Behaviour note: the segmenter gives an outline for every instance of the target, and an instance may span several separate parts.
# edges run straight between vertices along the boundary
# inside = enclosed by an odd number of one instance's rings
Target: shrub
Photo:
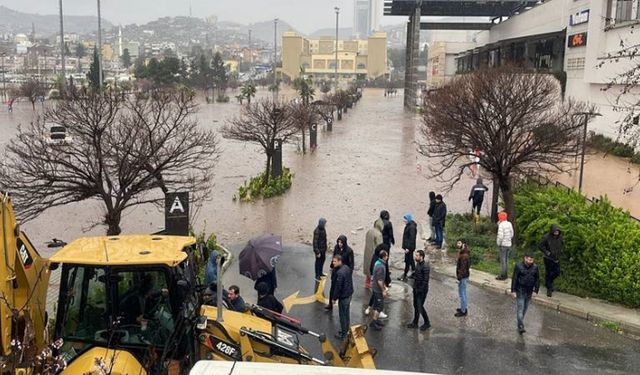
[[[250,202],[261,197],[264,198],[269,198],[284,194],[292,185],[293,175],[288,168],[283,168],[281,176],[275,178],[271,177],[267,185],[263,186],[264,172],[257,176],[251,178],[248,183],[246,181],[238,188],[237,197],[234,194],[234,201],[236,198],[243,202]]]
[[[542,187],[531,185],[523,185],[518,188],[515,197],[516,208],[518,215],[519,238],[524,246],[534,246],[549,229],[551,224],[558,224],[562,230],[565,241],[565,249],[561,261],[563,274],[557,279],[557,289],[576,295],[595,297],[636,307],[640,307],[640,251],[640,224],[629,217],[628,213],[618,208],[613,207],[606,197],[592,203],[588,202],[579,193],[553,187]]]
[[[625,143],[613,140],[613,139],[600,134],[591,133],[588,141],[588,145],[593,148],[602,152],[609,153],[616,156],[623,157],[633,157],[635,153],[634,147]]]
[[[230,99],[229,96],[223,95],[218,95],[216,98],[216,102],[221,103],[228,103]]]

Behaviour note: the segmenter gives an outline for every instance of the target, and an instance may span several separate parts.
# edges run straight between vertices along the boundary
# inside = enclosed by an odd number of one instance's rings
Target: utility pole
[[[277,77],[276,71],[277,67],[277,28],[278,18],[274,18],[274,48],[273,71],[273,100],[275,104],[277,101],[278,94]]]
[[[583,181],[584,163],[586,147],[587,131],[587,127],[590,117],[595,116],[601,116],[601,114],[596,112],[581,112],[575,114],[584,116],[583,129],[582,146],[581,155],[580,170],[579,179],[578,192],[581,193],[582,189]]]
[[[336,15],[336,27],[335,48],[335,69],[334,73],[335,87],[336,92],[338,89],[338,66],[339,62],[338,57],[338,34],[339,16],[340,8],[338,7],[334,7],[334,8]]]
[[[3,94],[3,102],[5,102],[9,99],[7,99],[6,90],[5,69],[5,59],[6,53],[4,52],[2,52],[1,56],[2,58],[0,67],[2,72],[2,76]]]
[[[252,36],[252,31],[250,28],[248,31],[248,38],[249,56],[249,63],[251,64],[253,63],[252,48],[252,42],[251,38]]]
[[[60,45],[61,51],[61,72],[63,80],[62,81],[62,89],[66,86],[65,51],[64,33],[63,18],[63,7],[62,0],[59,0],[60,25],[60,35],[61,41]]]
[[[99,85],[100,91],[102,91],[103,81],[103,76],[102,53],[102,45],[101,22],[101,9],[100,0],[97,0],[98,25],[98,57]]]

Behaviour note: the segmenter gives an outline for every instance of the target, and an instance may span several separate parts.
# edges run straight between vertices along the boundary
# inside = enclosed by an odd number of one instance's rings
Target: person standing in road
[[[323,266],[326,258],[327,246],[327,236],[325,226],[327,221],[323,218],[319,218],[318,224],[313,233],[313,251],[315,255],[315,280],[320,281],[321,277],[324,276],[323,271]]]
[[[485,192],[488,191],[488,187],[484,186],[482,177],[478,177],[475,185],[471,189],[469,197],[469,200],[472,201],[472,214],[475,209],[476,215],[480,215],[481,205],[482,207]]]
[[[380,217],[378,220],[382,222],[382,227],[383,243],[387,244],[390,248],[395,244],[395,240],[393,232],[393,226],[390,220],[390,215],[388,211],[382,210],[380,213]]]
[[[557,224],[552,224],[550,230],[542,239],[539,245],[539,249],[543,252],[544,256],[545,274],[545,286],[547,290],[547,296],[551,297],[554,290],[554,281],[560,274],[560,257],[564,249],[564,240],[562,234]]]
[[[373,274],[376,263],[381,259],[380,257],[382,252],[389,253],[388,245],[381,243],[376,247],[370,266],[371,273],[373,278]],[[384,262],[385,270],[384,285],[389,288],[391,281],[388,260],[388,255],[387,259],[382,262]],[[364,312],[366,316],[369,315],[374,306],[375,300],[373,292],[368,304]],[[379,319],[387,319],[388,315],[383,312],[385,311],[379,311]],[[374,283],[372,279],[372,289]]]
[[[385,250],[381,250],[379,254],[379,259],[377,260],[373,270],[372,281],[372,300],[373,318],[369,325],[373,329],[378,331],[381,330],[384,325],[380,320],[380,314],[383,310],[384,306],[384,299],[388,294],[388,289],[385,284],[386,270],[386,266],[389,255]]]
[[[334,249],[334,255],[341,255],[341,263],[347,266],[352,270],[354,265],[354,254],[352,249],[348,246],[347,241],[347,237],[344,235],[340,235],[337,240]],[[329,302],[325,309],[329,311],[333,310],[333,305],[336,300],[335,295],[335,288],[337,275],[332,260],[331,267],[332,271],[331,276],[331,283],[329,295]]]
[[[506,280],[507,278],[509,255],[511,249],[514,232],[512,224],[507,219],[507,214],[504,210],[498,213],[498,226],[496,242],[498,247],[501,267],[501,273],[495,280]]]
[[[524,256],[523,262],[516,265],[513,272],[511,290],[512,296],[517,299],[517,328],[519,333],[522,334],[526,331],[524,327],[524,319],[533,293],[538,294],[539,288],[539,271],[538,267],[534,262],[533,253],[527,252]]]
[[[367,231],[365,239],[365,243],[363,263],[363,272],[365,276],[365,288],[369,289],[371,287],[371,283],[372,261],[374,256],[374,252],[377,247],[382,243],[382,235],[383,223],[380,221],[375,221],[373,227]]]
[[[333,269],[336,274],[334,292],[334,296],[338,301],[340,325],[340,332],[335,335],[336,338],[341,340],[345,339],[349,331],[350,325],[350,304],[353,291],[352,269],[347,265],[343,263],[342,255],[334,255],[332,261]]]
[[[430,235],[429,239],[427,240],[430,242],[435,243],[435,229],[433,225],[433,212],[435,207],[436,201],[435,202],[436,196],[435,192],[431,191],[429,193],[429,207],[427,213],[429,221]]]
[[[413,219],[411,213],[406,213],[403,217],[405,224],[402,243],[402,248],[404,252],[404,259],[405,265],[404,272],[402,276],[397,279],[401,281],[406,281],[409,270],[413,272],[415,271],[415,267],[414,252],[416,248],[417,226],[416,222]]]
[[[425,260],[425,254],[423,250],[418,250],[415,252],[416,268],[414,275],[413,300],[414,316],[412,323],[407,324],[407,328],[418,328],[419,318],[421,315],[425,323],[419,327],[421,331],[425,331],[431,327],[430,321],[424,305],[426,302],[429,286],[430,269]]]
[[[447,212],[447,208],[445,202],[444,204],[442,195],[436,195],[436,199],[432,218],[435,231],[435,244],[437,249],[442,249],[444,238],[444,230]]]
[[[461,239],[457,241],[456,246],[459,250],[456,267],[456,274],[458,282],[458,289],[460,301],[460,308],[456,309],[455,317],[462,317],[467,316],[468,312],[467,286],[470,274],[470,251],[465,241]]]

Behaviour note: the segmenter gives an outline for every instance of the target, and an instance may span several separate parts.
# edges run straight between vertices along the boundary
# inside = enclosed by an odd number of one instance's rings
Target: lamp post
[[[61,72],[63,80],[62,81],[62,86],[63,90],[66,84],[65,53],[64,33],[63,18],[63,7],[62,0],[59,0],[60,25],[60,36],[61,40],[60,44],[61,52],[60,54],[61,58]]]
[[[582,190],[583,180],[584,166],[584,162],[586,147],[587,127],[590,117],[601,116],[601,114],[596,112],[588,111],[590,112],[581,112],[574,114],[577,116],[579,115],[584,116],[583,129],[582,145],[581,156],[580,168],[579,181],[578,191],[580,194]]]
[[[2,57],[1,61],[1,65],[0,67],[2,74],[2,78],[3,96],[3,102],[7,101],[6,89],[5,70],[5,59],[6,53],[2,51],[1,57]]]
[[[98,27],[98,62],[99,70],[98,68],[99,74],[99,85],[100,91],[102,91],[103,81],[103,76],[102,53],[102,45],[101,22],[101,9],[100,0],[97,0]]]
[[[334,84],[336,92],[338,89],[338,36],[339,16],[340,8],[338,7],[334,7],[334,8],[336,15],[336,27],[335,48],[335,55],[334,78],[335,82]]]
[[[278,93],[277,78],[276,70],[277,66],[277,28],[278,18],[274,18],[274,46],[273,69],[273,99],[274,103],[277,102]]]

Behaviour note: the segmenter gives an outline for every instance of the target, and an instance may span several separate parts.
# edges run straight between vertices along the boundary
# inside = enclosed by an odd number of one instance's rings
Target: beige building
[[[282,43],[282,74],[292,79],[296,78],[299,74],[301,67],[305,69],[306,74],[311,76],[315,79],[333,79],[336,65],[335,52],[336,40],[330,37],[315,39],[307,39],[292,32],[284,32]],[[374,79],[388,74],[387,61],[387,42],[386,33],[375,33],[365,40],[338,40],[338,76],[339,80]]]

